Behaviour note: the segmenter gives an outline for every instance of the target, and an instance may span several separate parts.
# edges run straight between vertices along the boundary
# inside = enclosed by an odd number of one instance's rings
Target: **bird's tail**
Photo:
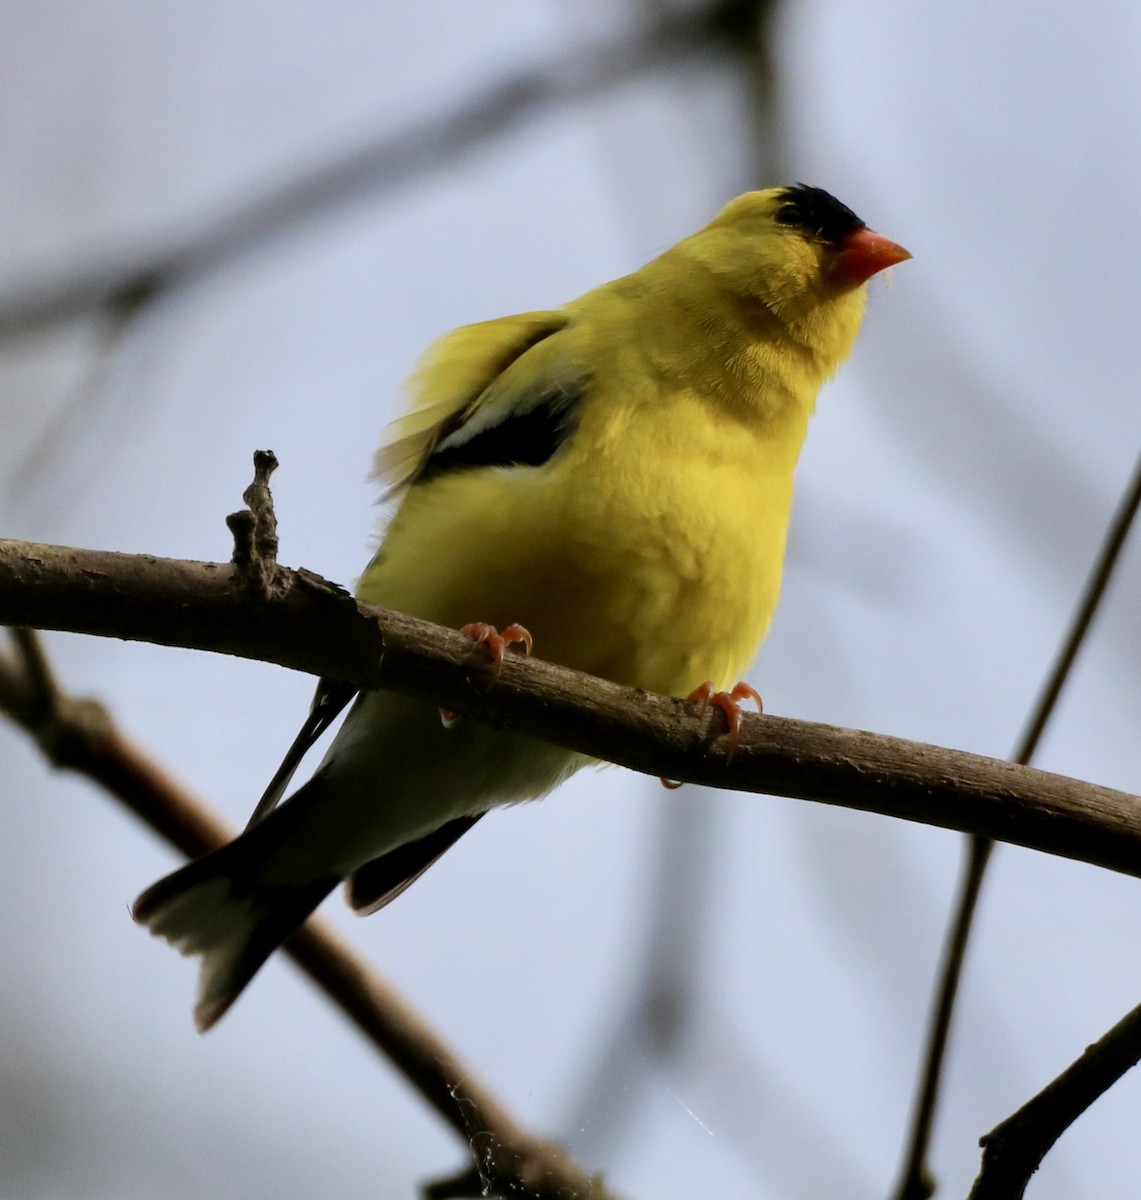
[[[194,1016],[199,1031],[205,1032],[224,1014],[275,948],[294,932],[339,882],[338,878],[323,878],[292,885],[269,885],[260,881],[252,867],[244,837],[187,865],[155,883],[138,897],[131,911],[134,919],[187,955],[200,955],[202,960]]]

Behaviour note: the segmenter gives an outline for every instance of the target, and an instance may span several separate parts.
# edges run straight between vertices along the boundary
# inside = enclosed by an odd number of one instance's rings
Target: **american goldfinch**
[[[553,311],[531,312],[459,328],[431,345],[410,379],[411,411],[394,425],[376,460],[377,474],[399,504],[359,585],[358,598],[450,626],[484,621],[513,639],[529,632],[541,657],[624,684],[678,696],[730,686],[748,667],[768,628],[777,601],[795,466],[819,389],[849,354],[862,319],[869,278],[911,256],[826,192],[803,184],[747,193],[731,201],[711,223],[638,270]],[[201,1030],[219,1019],[271,953],[343,879],[353,908],[371,912],[398,894],[492,806],[541,797],[589,760],[575,753],[466,720],[449,724],[427,703],[383,690],[360,694],[312,778],[275,808],[300,753],[353,693],[333,683],[320,689],[312,717],[246,833],[146,889],[134,904],[134,918],[202,962],[195,1018]],[[473,630],[502,654],[500,635],[484,626]]]

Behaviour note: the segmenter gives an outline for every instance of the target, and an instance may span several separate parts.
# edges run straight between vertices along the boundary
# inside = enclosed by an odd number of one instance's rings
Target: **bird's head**
[[[902,247],[870,229],[851,209],[822,189],[802,184],[746,193],[729,202],[710,224],[689,240],[689,248],[715,275],[722,286],[744,301],[757,302],[785,324],[793,324],[809,316],[822,305],[856,312],[856,323],[863,304],[864,285],[875,273],[911,257]]]

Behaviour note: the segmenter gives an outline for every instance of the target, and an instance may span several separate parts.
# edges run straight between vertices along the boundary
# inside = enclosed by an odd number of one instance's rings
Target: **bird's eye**
[[[803,222],[803,215],[798,205],[792,202],[787,202],[778,209],[775,218],[778,223],[788,225],[797,225]]]

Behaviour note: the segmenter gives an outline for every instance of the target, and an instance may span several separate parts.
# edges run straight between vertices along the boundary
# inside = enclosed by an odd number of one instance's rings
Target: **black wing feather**
[[[483,467],[540,466],[552,459],[572,435],[577,422],[586,382],[578,379],[574,384],[554,386],[537,393],[532,403],[515,407],[496,423],[479,425],[478,415],[469,423],[459,423],[458,427],[439,440],[424,466],[419,478],[422,483],[450,471]]]
[[[247,824],[247,829],[259,822],[276,807],[305,755],[359,690],[355,686],[329,679],[321,679],[318,683],[308,716],[266,789]]]
[[[391,902],[417,879],[485,814],[454,818],[420,839],[402,845],[362,865],[350,877],[348,884],[348,900],[351,907],[361,915],[371,914]]]

